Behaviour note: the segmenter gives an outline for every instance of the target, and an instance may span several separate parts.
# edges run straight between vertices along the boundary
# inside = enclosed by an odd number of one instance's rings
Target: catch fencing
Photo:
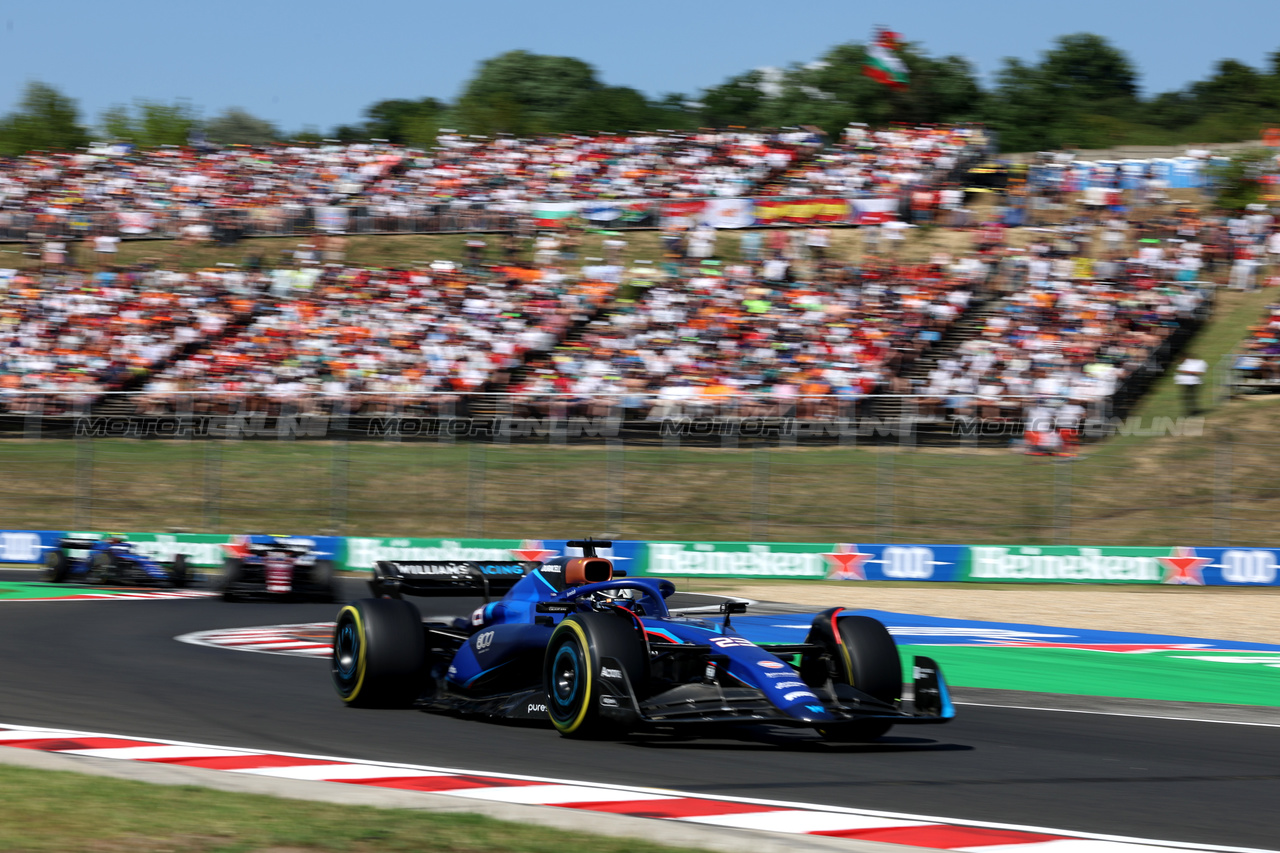
[[[1271,474],[1280,462],[1280,442],[1264,413],[1243,415],[1228,426],[1196,417],[1139,418],[1095,403],[1073,432],[1025,428],[1030,399],[940,400],[919,397],[670,399],[510,395],[351,395],[341,398],[273,399],[224,395],[133,395],[86,398],[9,398],[0,420],[0,529],[106,529],[192,532],[539,538],[594,536],[623,539],[812,542],[1016,543],[1034,545],[1146,545],[1263,546],[1272,542],[1280,488]]]

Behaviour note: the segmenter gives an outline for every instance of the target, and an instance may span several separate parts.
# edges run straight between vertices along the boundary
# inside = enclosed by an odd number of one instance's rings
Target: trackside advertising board
[[[969,546],[964,580],[981,582],[1066,583],[1101,583],[1271,586],[1280,583],[1280,550],[1260,548],[1196,548],[1181,546],[1160,548],[1116,547],[1007,546]]]
[[[599,552],[633,575],[736,578],[940,582],[1158,584],[1229,586],[1280,586],[1280,548],[1120,547],[831,543],[776,543],[619,540]],[[368,571],[379,560],[506,560],[539,561],[558,556],[580,556],[581,550],[567,548],[567,540],[298,536],[312,541],[316,550],[343,570]],[[164,561],[181,552],[198,567],[220,567],[232,535],[135,532],[124,534],[142,552]],[[104,532],[17,530],[0,530],[0,563],[39,563],[62,537],[99,538]]]
[[[968,548],[951,545],[884,545],[845,543],[776,543],[652,541],[646,544],[643,566],[647,575],[662,576],[789,579],[958,581],[962,579],[962,567]]]
[[[347,537],[343,567],[349,570],[369,570],[380,560],[420,561],[425,560],[509,560],[537,561],[560,556],[581,556],[581,549],[568,549],[566,540],[470,539],[388,537]],[[645,542],[618,540],[610,548],[600,549],[599,553],[614,560],[618,567],[635,574]]]

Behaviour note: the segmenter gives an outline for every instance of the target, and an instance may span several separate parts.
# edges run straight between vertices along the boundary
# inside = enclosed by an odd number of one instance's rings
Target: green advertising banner
[[[1012,546],[970,546],[963,580],[982,582],[1019,582],[1042,583],[1062,582],[1152,584],[1161,583],[1165,578],[1165,568],[1159,558],[1170,558],[1170,548],[1129,547]]]
[[[345,559],[338,565],[345,570],[371,570],[378,560],[418,561],[437,560],[462,560],[503,561],[515,559],[511,549],[521,549],[522,540],[492,539],[457,539],[389,537],[346,537]]]
[[[190,564],[200,567],[221,567],[226,553],[222,546],[232,541],[232,536],[224,534],[173,534],[146,532],[132,532],[122,534],[139,552],[157,560],[168,561],[176,554],[185,554]],[[70,538],[100,538],[108,534],[102,532],[70,531],[65,535]]]
[[[741,542],[697,542],[687,541],[661,542],[649,541],[641,559],[643,573],[655,576],[708,576],[787,579],[800,578],[821,579],[827,577],[831,567],[826,554],[833,551],[833,545],[789,543],[758,544]]]

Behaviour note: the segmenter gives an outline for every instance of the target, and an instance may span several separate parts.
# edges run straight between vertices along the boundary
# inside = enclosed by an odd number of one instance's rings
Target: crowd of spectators
[[[550,350],[572,324],[594,313],[613,292],[615,284],[583,277],[570,278],[558,270],[497,266],[475,269],[439,262],[421,270],[370,269],[336,265],[240,276],[233,289],[253,294],[257,304],[251,321],[211,338],[196,351],[156,372],[145,385],[140,411],[152,414],[171,412],[186,392],[194,392],[192,412],[257,411],[277,413],[284,404],[297,411],[344,411],[356,415],[395,410],[440,413],[455,411],[462,393],[480,391],[522,362],[525,352]]]
[[[228,231],[229,210],[241,213],[234,226],[269,233],[288,230],[313,208],[344,206],[374,217],[428,216],[455,205],[518,213],[526,211],[530,201],[617,198],[654,199],[743,196],[820,150],[825,138],[815,131],[768,132],[729,131],[596,136],[567,135],[530,139],[442,134],[435,149],[424,151],[380,143],[314,146],[280,145],[216,149],[172,148],[136,150],[126,146],[103,146],[75,153],[37,153],[0,160],[0,235],[29,231],[87,236],[98,232],[159,233],[208,239],[216,229]]]
[[[518,406],[541,413],[553,404],[595,414],[620,404],[631,419],[722,414],[762,417],[792,414],[804,418],[828,418],[844,412],[864,394],[890,389],[919,354],[935,343],[969,304],[972,283],[967,277],[934,265],[900,265],[885,261],[865,264],[857,270],[834,263],[799,281],[769,280],[765,263],[686,267],[679,276],[656,283],[641,299],[592,324],[576,341],[539,361],[509,390],[518,395]]]
[[[220,287],[219,283],[194,275],[156,271],[23,273],[4,269],[0,274],[0,404],[9,412],[42,411],[55,414],[79,403],[93,402],[103,391],[116,390],[182,351],[184,347],[217,333],[252,310],[251,304]]]
[[[966,158],[985,147],[983,131],[977,127],[943,125],[920,127],[900,125],[876,130],[855,124],[846,129],[843,140],[791,169],[769,188],[772,195],[852,198],[862,193],[896,196],[913,189],[928,194],[945,181]],[[944,204],[958,204],[964,196],[958,198],[946,197]],[[938,200],[929,199],[929,208],[935,207]]]

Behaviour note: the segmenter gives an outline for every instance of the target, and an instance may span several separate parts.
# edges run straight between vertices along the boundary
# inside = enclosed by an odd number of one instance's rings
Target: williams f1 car
[[[240,536],[223,546],[227,553],[224,562],[221,589],[223,598],[228,601],[258,597],[301,599],[329,602],[337,599],[336,577],[331,555],[316,550],[311,539],[280,536]]]
[[[733,625],[732,616],[745,611],[745,602],[725,602],[722,618],[705,620],[672,615],[664,600],[675,591],[669,579],[628,578],[595,550],[611,543],[587,540],[567,544],[583,550],[583,557],[559,557],[544,563],[461,561],[377,562],[371,586],[374,595],[341,608],[334,630],[331,672],[336,691],[347,705],[361,707],[407,707],[500,719],[549,721],[563,736],[593,738],[643,731],[706,730],[724,726],[767,725],[811,728],[832,742],[876,739],[897,724],[943,723],[955,715],[946,684],[934,660],[914,658],[914,695],[908,709],[901,700],[902,667],[894,640],[879,621],[833,608],[815,615],[803,643],[756,642]],[[486,602],[470,616],[446,622],[425,621],[406,596],[483,596]]]
[[[176,554],[171,561],[160,561],[139,552],[120,534],[112,534],[102,538],[61,538],[56,546],[47,550],[43,560],[46,570],[46,579],[55,583],[69,582],[180,588],[187,586],[193,580],[186,555]],[[83,552],[85,556],[77,556],[71,552]]]

